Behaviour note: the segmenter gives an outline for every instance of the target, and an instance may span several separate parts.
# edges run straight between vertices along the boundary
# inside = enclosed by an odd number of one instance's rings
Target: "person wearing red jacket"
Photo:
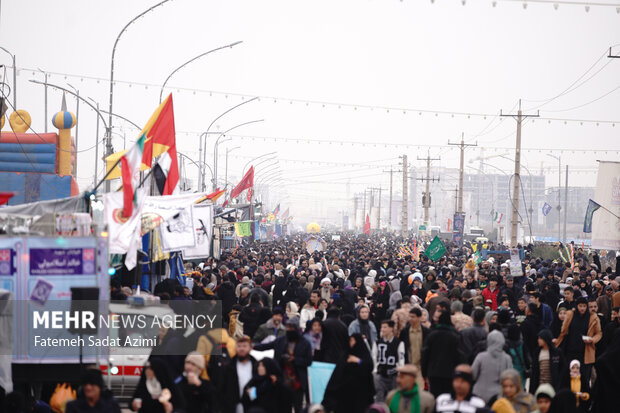
[[[481,291],[486,303],[487,300],[491,300],[491,310],[496,311],[498,307],[498,293],[499,295],[498,281],[496,277],[492,276],[489,281],[489,285]]]

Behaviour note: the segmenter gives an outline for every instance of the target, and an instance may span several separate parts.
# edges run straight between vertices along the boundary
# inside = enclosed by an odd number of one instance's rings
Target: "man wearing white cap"
[[[331,280],[326,277],[322,279],[320,284],[321,286],[320,290],[320,294],[321,298],[326,300],[329,302],[333,293],[333,289],[331,286]]]

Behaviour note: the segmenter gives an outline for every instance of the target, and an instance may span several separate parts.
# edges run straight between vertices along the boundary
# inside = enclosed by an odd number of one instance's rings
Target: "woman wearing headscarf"
[[[503,351],[505,340],[503,334],[498,330],[493,330],[487,337],[487,350],[478,354],[472,363],[473,376],[476,381],[473,390],[474,394],[482,398],[488,403],[492,398],[500,393],[501,388],[500,379],[500,375],[503,371],[512,367],[512,361],[511,357]]]
[[[375,325],[371,322],[370,317],[370,308],[366,305],[361,305],[357,310],[357,318],[350,324],[348,328],[348,332],[350,336],[356,333],[360,333],[366,342],[370,349],[377,340],[377,331]]]
[[[581,363],[577,360],[572,360],[569,364],[569,370],[563,374],[562,383],[562,388],[569,388],[573,395],[573,402],[578,412],[588,412],[590,407],[590,387],[589,382],[584,375],[581,374]]]
[[[286,304],[286,313],[287,319],[291,319],[291,318],[295,317],[299,318],[300,317],[298,305],[295,302],[291,301]]]
[[[375,391],[372,373],[373,363],[370,353],[361,335],[357,333],[349,337],[349,347],[346,354],[338,361],[327,386],[322,404],[326,411],[332,411],[336,413],[349,413],[364,412],[368,406],[372,404]]]
[[[324,351],[322,347],[323,329],[323,324],[321,319],[316,318],[307,323],[306,331],[303,336],[310,344],[312,349],[312,355],[314,361],[323,361],[323,355]]]
[[[524,391],[521,385],[521,379],[518,371],[511,369],[507,369],[501,373],[500,377],[502,392],[502,397],[497,400],[490,408],[494,411],[499,411],[503,404],[510,403],[515,413],[527,413],[534,412],[537,407],[534,397],[530,394]]]
[[[254,408],[262,409],[266,412],[283,413],[287,413],[291,411],[292,405],[292,399],[291,390],[283,382],[281,370],[273,359],[269,358],[264,358],[257,363],[257,374],[245,385],[243,393],[242,402],[248,411]]]
[[[184,407],[184,398],[171,377],[165,362],[159,359],[151,359],[146,365],[143,370],[140,380],[132,398],[131,409],[141,413],[171,413],[176,410],[182,410]]]
[[[358,297],[361,298],[366,298],[368,294],[368,290],[364,284],[363,279],[361,276],[359,276],[355,278],[354,285],[354,289],[356,292]]]

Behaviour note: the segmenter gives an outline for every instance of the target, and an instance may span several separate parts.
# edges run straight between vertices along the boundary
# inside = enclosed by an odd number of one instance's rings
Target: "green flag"
[[[480,252],[478,251],[472,255],[473,260],[476,265],[482,262],[482,258]]]
[[[251,231],[251,227],[252,221],[244,221],[240,222],[236,222],[235,225],[235,229],[237,236],[242,237],[246,236],[250,236],[252,235]]]
[[[424,255],[431,259],[432,261],[436,261],[440,258],[446,253],[446,249],[444,245],[437,235],[425,251]]]

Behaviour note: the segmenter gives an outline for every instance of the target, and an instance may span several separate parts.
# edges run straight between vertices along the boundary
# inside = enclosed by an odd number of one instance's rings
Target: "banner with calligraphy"
[[[52,275],[86,275],[95,274],[95,252],[94,248],[75,248],[71,249],[57,248],[32,248],[30,251],[30,274],[39,276]]]

